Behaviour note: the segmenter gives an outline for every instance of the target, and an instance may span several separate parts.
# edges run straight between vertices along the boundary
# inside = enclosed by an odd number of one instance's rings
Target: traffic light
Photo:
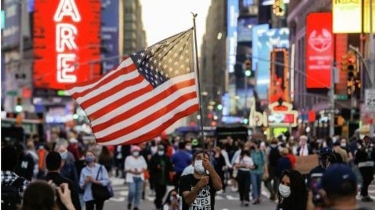
[[[361,86],[360,83],[358,75],[357,64],[357,59],[356,55],[354,51],[349,51],[348,53],[343,56],[342,57],[341,66],[341,70],[343,70],[347,72],[347,92],[348,98],[351,98],[352,94],[359,91],[357,89]]]
[[[21,97],[17,97],[16,102],[15,110],[18,114],[19,113],[23,111],[22,101],[22,98]]]
[[[251,63],[250,59],[246,59],[248,60],[245,60],[245,71],[251,70]]]
[[[245,76],[248,77],[253,78],[255,75],[253,69],[252,71],[252,67],[250,59],[246,59],[248,60],[245,60],[244,65],[245,72]]]

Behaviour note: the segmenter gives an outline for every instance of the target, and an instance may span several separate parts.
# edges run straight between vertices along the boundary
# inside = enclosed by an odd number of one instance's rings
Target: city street
[[[251,209],[267,210],[271,210],[276,208],[276,202],[273,202],[268,199],[269,195],[267,190],[262,190],[262,196],[263,202],[255,206],[251,204],[249,207],[244,207],[240,206],[239,197],[238,193],[232,193],[229,186],[228,188],[228,192],[216,195],[216,201],[215,210],[236,210],[252,208]],[[115,193],[115,196],[105,203],[104,209],[109,210],[126,209],[127,202],[128,188],[124,183],[124,179],[115,178],[111,178],[111,179]],[[146,200],[141,201],[140,210],[154,210],[155,208],[153,203],[154,197],[149,195],[149,189],[146,194]],[[360,206],[369,207],[373,207],[375,203],[369,203],[361,202],[359,196],[358,198]],[[369,189],[372,198],[375,199],[375,184],[372,184]]]

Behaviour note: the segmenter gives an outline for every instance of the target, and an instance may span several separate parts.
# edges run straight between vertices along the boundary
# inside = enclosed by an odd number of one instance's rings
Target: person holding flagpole
[[[179,192],[182,197],[183,202],[182,206],[182,210],[195,209],[209,209],[214,210],[215,202],[215,198],[216,192],[222,189],[222,182],[219,176],[216,172],[214,168],[211,164],[209,160],[209,155],[203,150],[197,150],[193,156],[192,164],[194,168],[194,173],[187,175],[181,177],[179,187]]]

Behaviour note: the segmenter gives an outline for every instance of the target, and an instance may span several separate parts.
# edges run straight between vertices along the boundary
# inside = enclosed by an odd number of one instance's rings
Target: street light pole
[[[335,106],[335,83],[334,79],[335,77],[335,71],[334,62],[332,59],[331,64],[331,81],[329,93],[330,105],[331,105],[330,116],[330,126],[329,133],[330,137],[333,137],[334,135],[334,128],[335,112],[334,114]]]
[[[370,26],[369,27],[370,31],[369,36],[369,57],[368,61],[369,63],[370,77],[370,81],[372,81],[372,89],[375,90],[375,68],[374,61],[375,63],[374,51],[375,45],[374,47],[374,42],[373,23],[373,0],[370,0],[369,11],[370,20],[369,23]],[[370,135],[371,137],[374,135],[375,127],[374,123],[373,121],[371,126],[370,124]],[[374,116],[375,114],[373,110],[372,115],[372,119],[374,119]]]

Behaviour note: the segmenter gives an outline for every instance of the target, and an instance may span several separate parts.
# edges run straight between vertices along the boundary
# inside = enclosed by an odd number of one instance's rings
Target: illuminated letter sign
[[[36,59],[34,63],[34,86],[38,88],[65,89],[65,85],[73,83],[86,81],[96,75],[100,75],[100,66],[99,62],[95,64],[89,64],[93,61],[100,60],[100,13],[101,9],[100,0],[50,0],[48,1],[35,1],[34,28],[34,51]]]

